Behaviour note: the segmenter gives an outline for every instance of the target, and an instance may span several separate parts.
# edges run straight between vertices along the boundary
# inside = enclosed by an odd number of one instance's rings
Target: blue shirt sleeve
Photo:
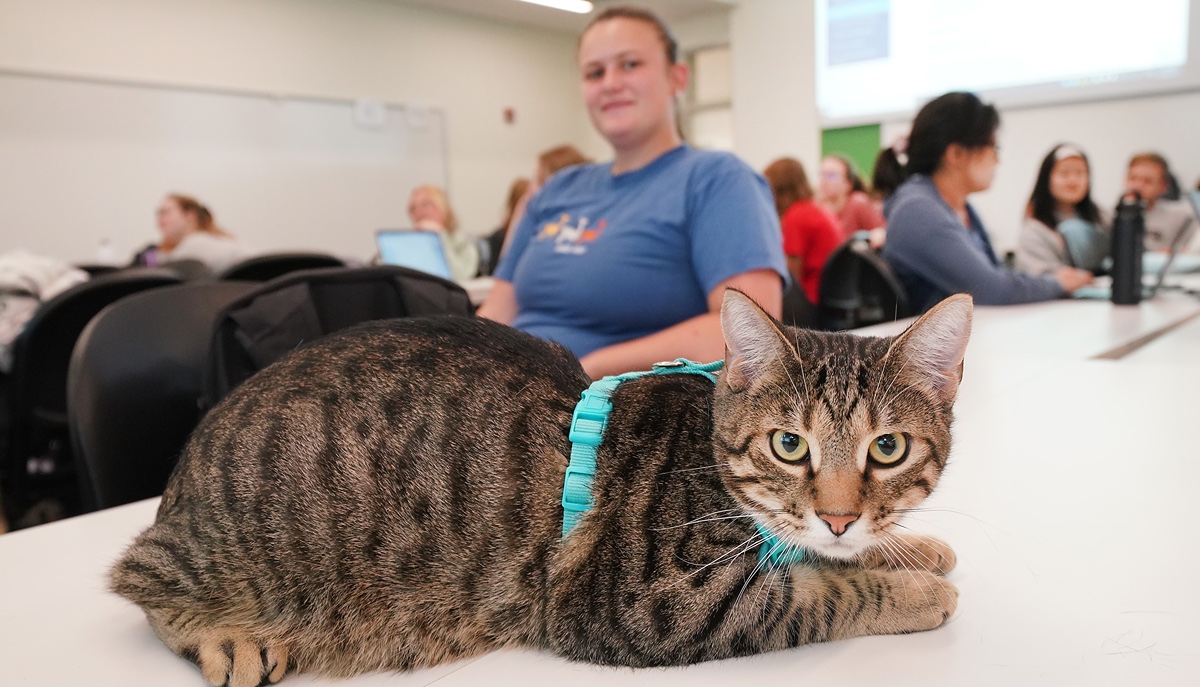
[[[782,284],[787,282],[788,274],[782,248],[782,235],[769,188],[763,178],[734,156],[726,154],[714,154],[713,164],[699,167],[697,178],[689,189],[689,209],[692,265],[697,279],[706,295],[730,277],[754,270],[769,269],[780,275]]]

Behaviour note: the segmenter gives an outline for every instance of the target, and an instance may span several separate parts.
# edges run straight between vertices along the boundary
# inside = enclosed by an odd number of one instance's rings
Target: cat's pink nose
[[[835,515],[818,513],[818,517],[826,522],[833,533],[838,536],[843,535],[850,524],[858,519],[859,515]]]

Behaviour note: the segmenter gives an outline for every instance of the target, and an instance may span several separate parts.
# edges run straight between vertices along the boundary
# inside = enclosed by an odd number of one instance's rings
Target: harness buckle
[[[601,443],[608,416],[612,409],[612,404],[607,395],[595,392],[590,388],[582,392],[581,399],[574,410],[568,437],[572,443],[580,443],[590,446],[597,446]]]

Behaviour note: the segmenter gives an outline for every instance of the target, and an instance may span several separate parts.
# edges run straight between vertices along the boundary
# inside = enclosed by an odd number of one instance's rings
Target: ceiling
[[[592,15],[582,15],[515,0],[393,0],[405,4],[423,5],[447,11],[500,20],[512,23],[566,32],[576,33],[584,27]],[[727,11],[736,0],[638,0],[634,3],[627,0],[592,0],[597,12],[609,6],[624,4],[634,4],[652,10],[668,23],[719,11]]]

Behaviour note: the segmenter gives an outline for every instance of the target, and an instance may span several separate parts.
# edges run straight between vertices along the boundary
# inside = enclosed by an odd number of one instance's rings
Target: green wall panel
[[[880,149],[880,124],[822,130],[822,156],[833,154],[843,155],[853,161],[868,186],[873,172],[874,161]],[[820,171],[814,170],[809,174],[815,180]]]

